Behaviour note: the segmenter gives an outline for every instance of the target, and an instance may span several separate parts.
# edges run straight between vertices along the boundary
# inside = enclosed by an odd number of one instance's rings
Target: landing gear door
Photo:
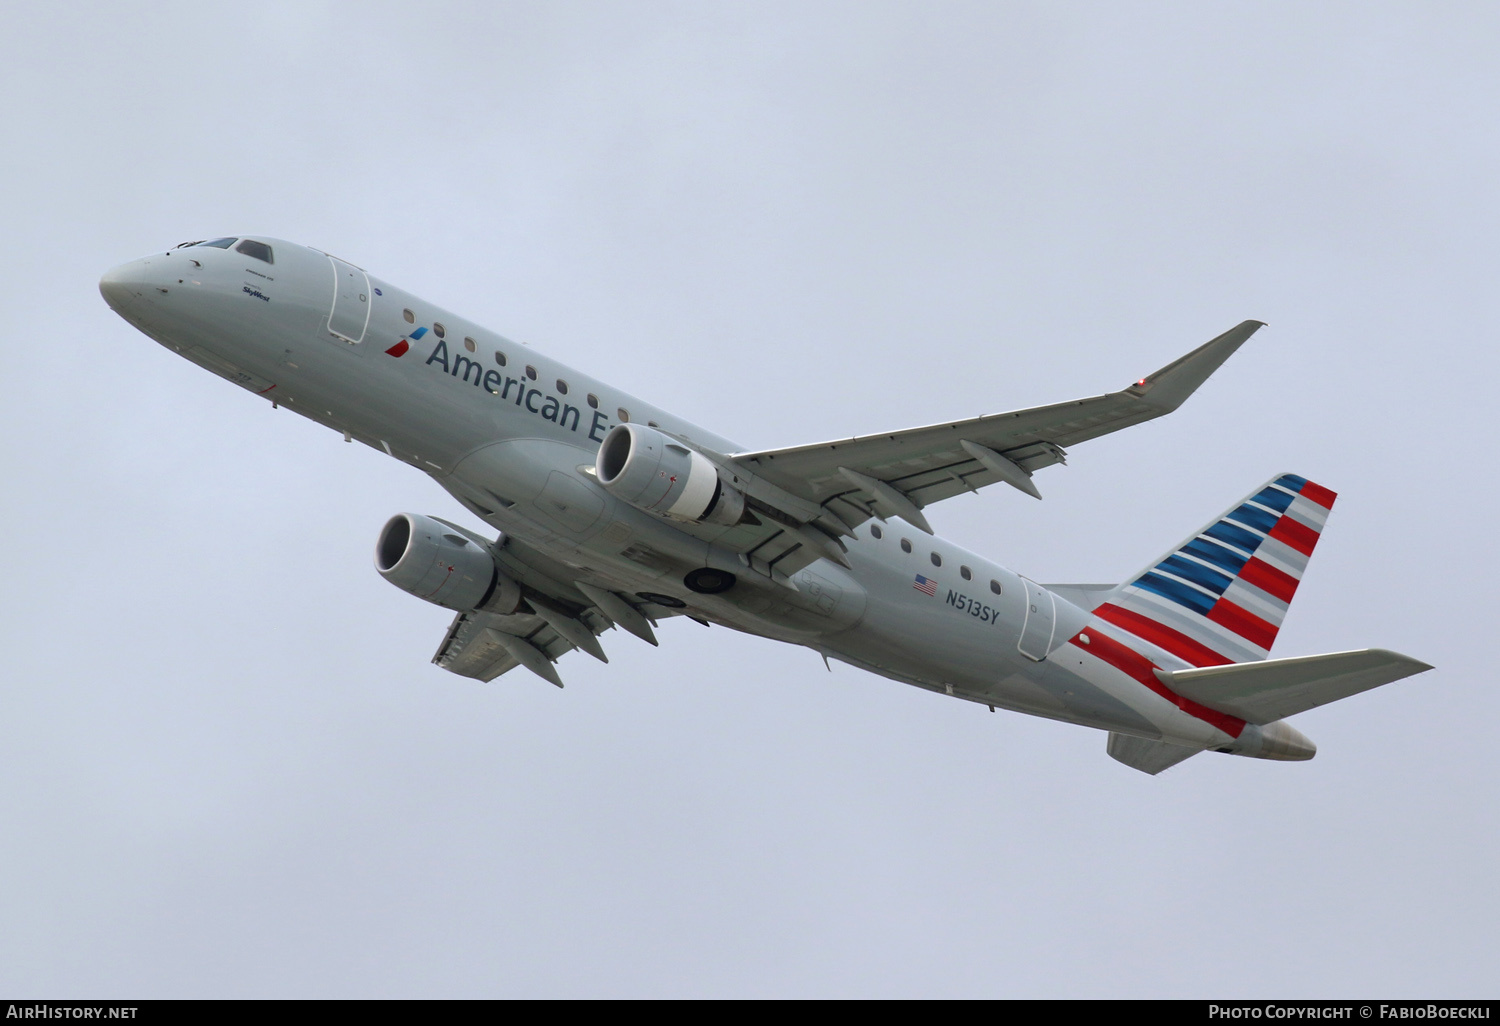
[[[328,325],[329,333],[341,341],[351,344],[359,344],[363,339],[369,322],[371,306],[369,278],[363,270],[336,258],[330,256],[334,279],[333,299]]]
[[[1026,616],[1018,644],[1019,651],[1028,658],[1038,662],[1044,660],[1051,650],[1056,623],[1055,601],[1052,592],[1023,577],[1026,593]]]

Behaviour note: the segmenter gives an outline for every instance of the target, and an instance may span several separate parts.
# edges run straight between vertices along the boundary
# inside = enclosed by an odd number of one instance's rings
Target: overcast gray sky
[[[1487,615],[1495,608],[1496,283],[1500,234],[1500,8],[1487,4],[642,3],[149,5],[111,12],[38,3],[6,7],[0,262],[9,327],[1,412],[5,575],[0,647],[0,992],[44,996],[497,996],[576,995],[1493,996],[1497,974],[1497,686]],[[937,531],[1043,581],[1118,581],[1277,471],[1300,472],[1341,494],[1276,650],[1282,656],[1381,645],[1433,662],[1438,670],[1295,718],[1321,749],[1306,765],[1201,756],[1152,779],[1109,760],[1101,733],[947,700],[768,642],[674,621],[656,650],[612,631],[609,665],[566,657],[564,692],[520,672],[483,686],[429,665],[449,616],[381,582],[369,564],[377,529],[395,511],[464,515],[427,477],[210,377],[132,330],[96,294],[103,270],[181,240],[258,232],[313,244],[751,447],[786,445],[1060,400],[1118,388],[1249,316],[1270,323],[1174,416],[1074,448],[1069,465],[1042,473],[1043,503],[995,490],[929,510]]]

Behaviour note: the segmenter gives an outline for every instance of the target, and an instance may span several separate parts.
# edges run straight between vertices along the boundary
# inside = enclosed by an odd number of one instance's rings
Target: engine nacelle
[[[387,581],[422,599],[456,611],[466,612],[478,609],[507,615],[518,609],[521,599],[519,584],[500,571],[488,550],[453,527],[427,516],[405,513],[392,517],[380,532],[375,551],[375,568]]]
[[[743,493],[724,482],[715,465],[700,453],[650,427],[629,423],[617,425],[607,433],[598,452],[595,468],[597,480],[614,495],[636,507],[669,518],[689,522],[733,525],[739,522],[746,508]]]

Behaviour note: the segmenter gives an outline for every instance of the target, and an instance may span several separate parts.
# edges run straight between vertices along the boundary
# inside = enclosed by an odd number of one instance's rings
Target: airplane
[[[101,278],[100,293],[115,313],[157,342],[221,378],[421,470],[497,534],[489,536],[441,517],[400,512],[383,525],[374,548],[375,569],[389,583],[456,614],[432,661],[452,673],[487,683],[520,666],[561,689],[557,661],[572,648],[608,662],[599,636],[614,626],[655,646],[659,622],[676,615],[803,647],[880,676],[953,698],[1105,730],[1109,756],[1151,775],[1205,751],[1280,761],[1310,760],[1317,747],[1285,718],[1433,668],[1383,648],[1273,659],[1270,651],[1337,493],[1294,473],[1278,473],[1120,584],[1044,585],[938,537],[923,510],[946,498],[1000,483],[1039,500],[1036,472],[1065,461],[1068,447],[1173,412],[1261,326],[1245,321],[1119,391],[1051,405],[783,449],[749,450],[410,294],[335,255],[275,238],[234,236],[191,242],[116,267]]]

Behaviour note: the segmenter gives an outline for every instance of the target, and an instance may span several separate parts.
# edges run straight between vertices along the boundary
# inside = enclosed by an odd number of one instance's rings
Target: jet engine
[[[679,521],[733,525],[739,522],[745,510],[745,495],[724,481],[715,465],[699,452],[650,427],[629,423],[616,425],[603,439],[596,460],[596,478],[608,491],[637,508]]]
[[[521,602],[520,586],[499,569],[487,548],[453,526],[427,516],[405,513],[392,517],[381,530],[375,550],[375,569],[390,583],[429,602],[460,612],[479,610],[504,614],[515,612]]]

